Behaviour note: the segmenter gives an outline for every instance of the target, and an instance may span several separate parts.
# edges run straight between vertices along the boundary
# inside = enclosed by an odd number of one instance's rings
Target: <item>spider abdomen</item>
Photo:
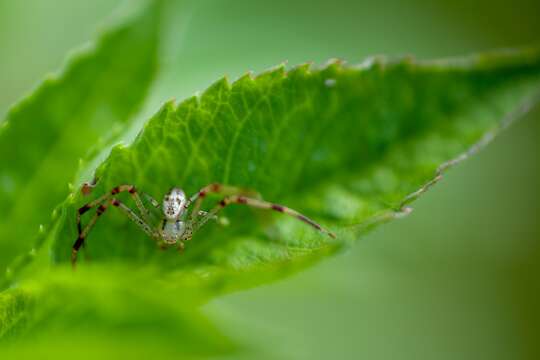
[[[164,225],[162,229],[162,235],[163,241],[169,244],[173,244],[177,243],[184,233],[186,229],[186,224],[182,221],[178,220],[176,221],[165,221]]]

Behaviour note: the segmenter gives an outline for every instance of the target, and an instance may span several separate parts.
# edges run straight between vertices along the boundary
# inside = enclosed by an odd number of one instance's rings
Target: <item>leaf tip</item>
[[[254,73],[251,71],[249,71],[245,73],[244,74],[234,81],[232,85],[235,86],[244,84],[249,83],[253,83],[255,79]]]
[[[216,97],[218,96],[224,91],[230,90],[231,86],[227,76],[223,76],[207,88],[200,96],[201,100],[210,97]]]
[[[256,76],[257,81],[258,80],[269,79],[281,79],[287,77],[286,64],[285,62],[282,63],[276,66],[270,68],[262,72]]]
[[[289,75],[299,75],[297,74],[305,75],[309,74],[313,65],[313,62],[305,62],[307,63],[300,64],[296,66],[295,66],[289,71]]]
[[[323,69],[334,68],[339,68],[345,65],[346,63],[346,61],[342,59],[338,58],[330,58],[330,59],[326,61],[327,62],[323,65]]]
[[[374,67],[383,67],[387,60],[386,56],[380,55],[374,55],[376,56],[371,56],[364,59],[364,60],[357,64],[352,66],[353,69],[358,70],[365,70],[370,69]]]
[[[344,60],[335,58],[333,59],[329,59],[321,68],[320,72],[324,80],[324,85],[327,87],[334,87],[337,82],[336,77],[343,69],[346,63]]]
[[[169,100],[165,101],[162,107],[162,111],[171,112],[175,110],[176,108],[176,99],[174,98],[170,98]]]

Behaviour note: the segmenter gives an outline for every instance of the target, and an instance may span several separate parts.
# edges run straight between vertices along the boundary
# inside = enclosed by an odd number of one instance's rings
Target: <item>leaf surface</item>
[[[183,276],[187,274],[204,274],[204,279],[224,290],[272,280],[349,244],[374,225],[407,214],[410,210],[407,205],[441,178],[443,171],[479,149],[504,127],[537,102],[540,86],[540,53],[536,50],[497,53],[447,61],[419,62],[409,59],[394,60],[374,59],[353,67],[336,61],[320,69],[304,65],[288,70],[282,66],[255,77],[247,75],[231,84],[225,79],[219,80],[200,96],[188,99],[177,105],[170,101],[150,120],[132,144],[126,147],[116,147],[96,172],[95,197],[120,184],[132,184],[160,199],[169,188],[178,185],[191,195],[208,183],[217,182],[255,189],[267,200],[288,205],[313,218],[337,233],[338,238],[334,240],[291,218],[278,214],[255,211],[238,206],[223,210],[232,223],[228,228],[210,225],[194,236],[181,257],[174,251],[158,252],[154,243],[121,215],[112,211],[102,218],[89,237],[86,252],[96,262],[116,260],[141,266],[155,264]],[[67,262],[76,236],[75,209],[88,200],[77,193],[64,204],[62,218],[50,242],[55,263]],[[204,203],[208,210],[219,199],[215,198]]]

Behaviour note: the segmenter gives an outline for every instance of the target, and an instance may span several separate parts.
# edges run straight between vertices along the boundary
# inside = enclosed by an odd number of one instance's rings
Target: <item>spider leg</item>
[[[151,206],[150,205],[148,210],[146,214],[150,216],[145,220],[149,223],[154,221],[159,220],[161,213],[161,204],[152,197],[152,196],[145,192],[140,192],[142,199],[146,200]],[[153,209],[156,211],[151,211]],[[155,213],[159,212],[159,214]]]
[[[240,204],[262,209],[277,211],[293,217],[309,225],[319,231],[335,239],[336,235],[332,232],[326,229],[308,217],[292,209],[281,205],[271,203],[261,200],[238,195],[231,195],[233,196],[228,196],[223,199],[204,217],[200,221],[194,225],[194,230],[196,231],[204,225],[214,216],[225,207],[232,204]]]
[[[72,249],[71,260],[72,266],[75,267],[78,252],[81,247],[84,247],[85,240],[88,234],[97,221],[100,216],[107,210],[109,204],[101,204],[98,208],[95,214],[87,225],[82,230],[80,222],[80,218],[78,218],[78,237],[73,245]]]
[[[153,206],[158,209],[159,209],[161,205],[160,204],[159,202],[155,200],[152,196],[147,193],[143,192],[142,194],[147,201]]]
[[[229,221],[227,217],[223,216],[211,215],[209,217],[210,219],[208,220],[214,220],[218,225],[223,226],[227,226],[229,225]],[[200,210],[198,214],[199,218],[199,219],[204,217],[208,215],[209,213],[206,211]]]
[[[127,206],[115,198],[107,199],[107,203],[99,206],[94,216],[86,226],[81,231],[80,217],[78,220],[79,235],[72,248],[72,252],[71,261],[74,268],[75,266],[79,249],[84,245],[86,237],[97,221],[100,216],[106,211],[109,205],[112,205],[119,208],[131,220],[135,223],[151,238],[155,240],[159,238],[159,234],[154,230],[153,230],[149,224],[142,219],[132,210]]]
[[[138,225],[150,238],[155,239],[159,236],[158,235],[155,230],[154,231],[147,221],[141,218],[131,209],[123,203],[118,200],[114,198],[109,201],[113,206],[118,207],[124,214],[128,216],[128,218]]]
[[[200,217],[202,217],[209,216],[209,212],[203,210],[199,210],[198,215]],[[217,215],[210,215],[210,220],[213,220],[218,221],[219,219]]]
[[[194,231],[194,228],[193,223],[187,222],[185,223],[186,227],[184,231],[178,242],[178,246],[181,246],[183,251],[184,244],[183,246],[183,242],[188,241],[189,241],[192,239]]]
[[[183,253],[185,246],[183,242],[184,241],[179,241],[177,246],[177,250],[179,253]]]
[[[190,220],[194,223],[198,217],[203,215],[200,212],[200,208],[204,199],[206,195],[210,193],[226,195],[249,195],[256,196],[259,194],[252,190],[244,189],[237,187],[230,186],[217,183],[213,183],[204,187],[198,192],[192,196],[186,204],[184,208],[188,208],[194,201],[194,206],[191,212],[190,216]]]
[[[77,218],[77,224],[80,234],[81,230],[81,226],[80,224],[82,215],[94,207],[109,200],[114,196],[120,193],[124,192],[128,192],[131,196],[140,212],[142,217],[145,222],[149,223],[149,212],[144,205],[141,199],[135,186],[126,184],[115,187],[111,191],[84,205],[78,209]]]

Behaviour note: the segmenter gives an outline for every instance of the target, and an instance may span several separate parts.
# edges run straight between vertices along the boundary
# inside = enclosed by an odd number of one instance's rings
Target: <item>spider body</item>
[[[163,201],[162,209],[164,217],[162,221],[161,233],[161,237],[164,243],[168,245],[174,245],[181,239],[187,229],[186,222],[181,220],[186,210],[185,206],[187,201],[186,195],[181,188],[173,188],[170,192],[165,195]]]
[[[110,205],[118,208],[143,231],[162,248],[176,246],[178,250],[184,250],[184,241],[189,241],[195,232],[203,226],[210,220],[217,220],[217,214],[225,207],[232,204],[240,204],[252,207],[276,211],[296,218],[330,237],[335,238],[335,234],[325,229],[309,218],[294,210],[284,206],[267,202],[253,196],[255,192],[235,187],[215,183],[204,187],[199,192],[188,198],[183,190],[177,187],[171,189],[164,197],[161,205],[149,195],[145,193],[140,194],[134,185],[120,185],[103,195],[79,208],[77,214],[77,222],[78,236],[72,248],[72,264],[75,266],[79,249],[83,246],[86,238],[100,216],[104,214]],[[218,204],[208,212],[199,210],[203,201],[208,193],[220,194],[224,196]],[[137,213],[118,199],[117,195],[127,191],[133,199],[140,213]],[[143,202],[143,198],[155,208],[161,210],[161,217],[157,223],[151,219],[151,215]],[[96,212],[84,228],[81,223],[81,216],[97,206]],[[84,184],[82,191],[85,195],[90,193],[91,185]]]

